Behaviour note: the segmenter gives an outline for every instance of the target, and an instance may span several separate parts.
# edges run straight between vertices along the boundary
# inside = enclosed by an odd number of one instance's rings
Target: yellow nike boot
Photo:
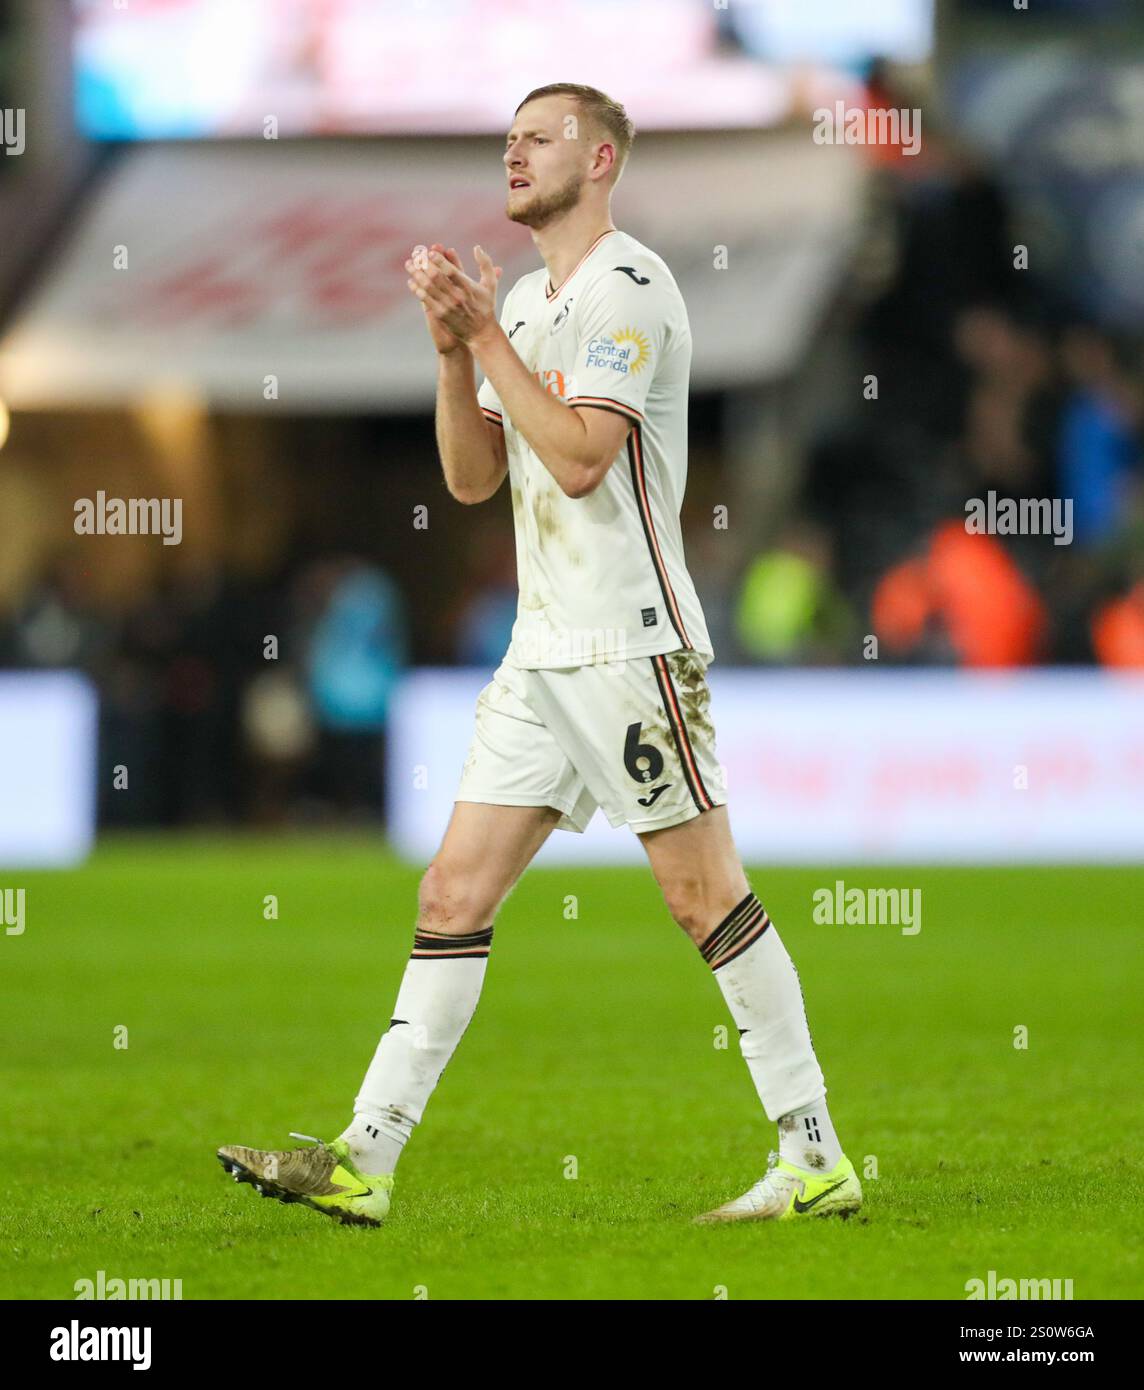
[[[309,1140],[315,1147],[281,1151],[263,1151],[239,1145],[224,1146],[217,1151],[217,1157],[236,1182],[251,1184],[260,1195],[288,1203],[299,1202],[344,1224],[379,1227],[388,1213],[394,1174],[370,1175],[361,1174],[349,1157],[348,1144],[339,1138],[329,1143],[291,1132],[291,1137]]]
[[[694,1219],[703,1224],[745,1220],[789,1220],[797,1217],[836,1215],[846,1219],[862,1206],[862,1189],[852,1164],[844,1154],[831,1172],[815,1172],[797,1167],[771,1151],[766,1175],[739,1197]]]

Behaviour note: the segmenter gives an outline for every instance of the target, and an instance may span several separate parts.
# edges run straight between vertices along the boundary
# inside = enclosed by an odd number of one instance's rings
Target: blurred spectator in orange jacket
[[[913,661],[950,662],[969,667],[1014,667],[1036,662],[1046,631],[1045,605],[998,540],[991,535],[967,533],[963,522],[951,521],[940,525],[933,533],[924,556],[910,559],[888,570],[875,589],[872,605],[873,629],[890,655]]]
[[[1144,668],[1144,581],[1140,581],[1125,595],[1108,601],[1093,616],[1091,627],[1093,649],[1100,663],[1105,666],[1121,668]]]

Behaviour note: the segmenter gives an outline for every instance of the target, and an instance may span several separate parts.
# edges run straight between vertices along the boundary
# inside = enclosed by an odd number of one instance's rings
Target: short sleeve
[[[665,281],[663,271],[651,266],[613,268],[598,277],[585,293],[577,314],[577,351],[568,406],[585,405],[614,410],[639,423],[643,421],[647,395],[665,345],[674,308],[673,285]]]
[[[503,408],[498,394],[489,379],[485,377],[482,381],[477,393],[478,403],[485,417],[503,428]],[[507,329],[506,325],[509,321],[509,306],[515,286],[506,296],[502,306],[500,320],[502,328]]]
[[[499,397],[490,380],[486,377],[482,382],[477,393],[478,402],[485,417],[503,428],[503,410]]]

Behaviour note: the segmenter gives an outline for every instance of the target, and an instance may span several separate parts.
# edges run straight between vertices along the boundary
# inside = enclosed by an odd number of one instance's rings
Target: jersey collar
[[[616,233],[619,229],[611,228],[600,234],[591,244],[574,267],[557,288],[552,289],[550,276],[546,281],[546,299],[550,302],[556,298],[602,241],[607,237]]]

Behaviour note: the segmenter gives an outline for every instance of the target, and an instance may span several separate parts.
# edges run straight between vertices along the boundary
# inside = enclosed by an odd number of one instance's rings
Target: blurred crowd
[[[937,305],[918,305],[924,319],[909,327],[882,303],[868,318],[867,360],[875,363],[881,398],[856,412],[846,427],[816,441],[801,502],[784,538],[749,562],[735,597],[737,639],[742,656],[766,661],[846,663],[871,657],[862,640],[876,635],[878,660],[986,667],[1079,663],[1144,667],[1144,475],[1141,464],[1144,382],[1138,349],[1086,322],[1047,323],[1002,300],[975,300],[953,308],[943,335],[927,344],[925,330],[939,327]]]
[[[937,133],[918,162],[900,159],[879,174],[883,223],[891,229],[892,268],[873,297],[858,306],[848,336],[844,411],[808,440],[804,483],[782,537],[751,559],[730,586],[737,659],[843,664],[866,660],[981,667],[1082,663],[1144,668],[1144,339],[1097,324],[1069,294],[1037,274],[1001,187],[967,152]]]

